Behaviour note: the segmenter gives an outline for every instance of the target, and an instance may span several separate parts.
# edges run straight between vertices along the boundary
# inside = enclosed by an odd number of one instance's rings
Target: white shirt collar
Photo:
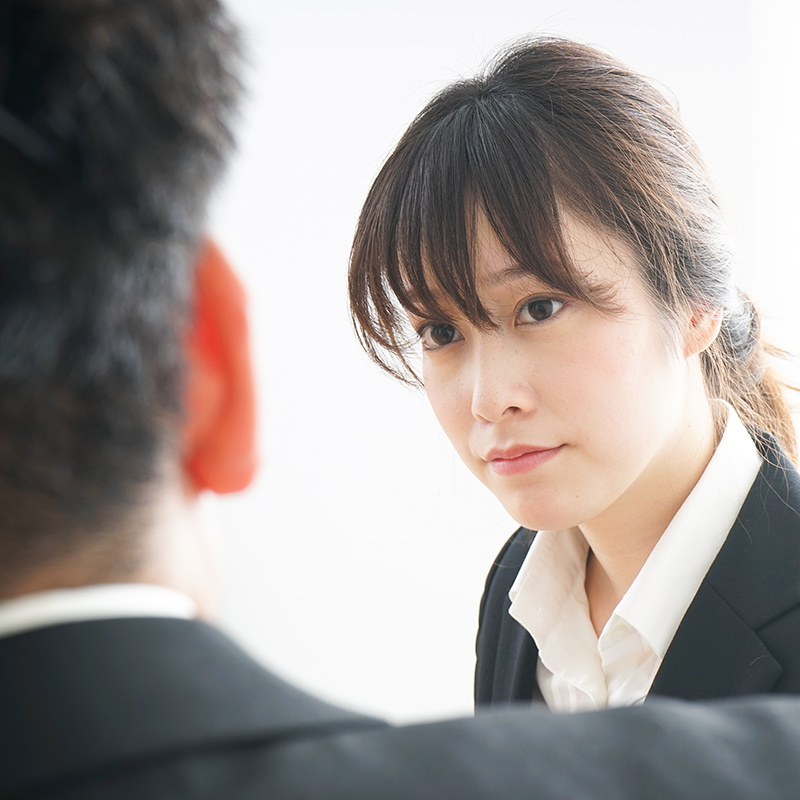
[[[160,586],[145,584],[106,584],[48,591],[24,596],[0,603],[0,638],[51,625],[90,620],[130,617],[158,617],[191,618],[196,615],[196,606],[189,597],[175,590]]]
[[[542,531],[537,534],[510,591],[510,614],[534,637],[540,654],[540,666],[570,688],[548,698],[550,687],[541,687],[550,706],[576,708],[635,702],[642,700],[686,611],[729,532],[763,461],[735,411],[725,402],[728,415],[724,433],[704,473],[659,540],[633,584],[621,600],[598,641],[591,623],[583,585],[588,547],[578,527],[567,531]],[[623,671],[635,663],[642,674],[631,682],[626,676],[613,674],[615,667]],[[638,641],[635,652],[620,640],[620,632],[626,630]],[[593,698],[587,705],[563,700],[581,695]],[[621,693],[621,697],[608,697],[608,691]]]
[[[692,491],[680,508],[659,540],[633,583],[617,606],[616,613],[640,632],[661,659],[664,655],[684,615],[734,523],[763,462],[750,436],[733,408],[728,405],[728,420],[722,437],[711,460]]]

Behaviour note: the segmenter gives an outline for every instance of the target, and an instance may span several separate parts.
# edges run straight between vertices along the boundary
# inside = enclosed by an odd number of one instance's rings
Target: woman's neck
[[[586,568],[585,588],[593,625],[598,636],[619,602],[630,587],[662,535],[681,506],[691,492],[713,456],[717,441],[714,419],[708,403],[704,401],[701,411],[690,417],[691,421],[662,451],[618,500],[598,517],[579,526],[590,547]]]

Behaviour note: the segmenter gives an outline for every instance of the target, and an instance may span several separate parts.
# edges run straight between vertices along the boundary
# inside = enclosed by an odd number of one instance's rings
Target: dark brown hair
[[[202,234],[207,201],[232,146],[229,122],[240,93],[238,39],[218,0],[17,0],[0,6],[0,301],[0,588],[4,588],[25,569],[90,546],[104,550],[108,577],[126,570],[146,528],[130,518],[148,505],[146,494],[177,445],[183,398],[183,341],[190,303],[196,249]],[[135,529],[127,549],[120,537]]]
[[[570,262],[560,214],[566,209],[586,223],[623,241],[635,253],[643,279],[663,317],[674,322],[678,309],[723,308],[722,332],[701,357],[707,393],[730,402],[749,428],[769,431],[795,460],[795,435],[782,385],[767,362],[769,347],[762,341],[758,314],[748,298],[733,287],[731,259],[719,209],[706,169],[675,108],[650,83],[599,50],[564,39],[537,38],[514,45],[478,77],[453,84],[436,96],[413,121],[375,179],[362,210],[352,249],[349,282],[351,309],[359,340],[372,359],[401,381],[419,381],[409,358],[412,342],[403,310],[446,321],[442,297],[476,326],[493,325],[477,294],[473,258],[476,214],[483,212],[501,244],[516,262],[553,288],[602,308],[610,308],[610,298],[598,287],[589,286]]]

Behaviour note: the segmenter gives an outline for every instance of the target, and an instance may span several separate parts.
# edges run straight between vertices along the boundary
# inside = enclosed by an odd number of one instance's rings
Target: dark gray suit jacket
[[[800,781],[800,700],[731,703],[715,708],[675,703],[589,715],[556,715],[520,707],[471,719],[398,729],[333,707],[302,693],[258,665],[218,630],[198,622],[162,619],[131,619],[64,624],[0,639],[0,798],[51,798],[57,800],[153,800],[275,798],[361,800],[507,800],[603,798],[625,800],[796,798]]]
[[[648,697],[666,696],[693,700],[770,693],[800,694],[800,476],[774,440],[762,433],[756,441],[765,460],[735,523],[685,615],[659,669]],[[536,533],[521,527],[503,548],[489,574],[481,604],[476,663],[475,698],[478,705],[500,705],[515,701],[543,700],[536,681],[538,650],[530,634],[509,615],[508,593]]]

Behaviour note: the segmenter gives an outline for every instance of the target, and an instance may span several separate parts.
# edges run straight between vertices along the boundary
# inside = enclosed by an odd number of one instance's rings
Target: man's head
[[[219,311],[193,313],[203,302],[194,289],[201,271],[208,291],[223,291],[232,280],[214,247],[202,246],[205,206],[232,142],[227,125],[238,95],[236,40],[216,0],[153,0],[132,4],[116,0],[10,0],[0,5],[0,509],[0,595],[16,592],[15,583],[29,573],[81,555],[102,580],[124,580],[136,570],[154,496],[163,480],[180,473],[217,489],[193,447],[203,447],[203,425],[184,416],[186,391],[195,417],[219,391],[192,388],[225,362],[225,346],[218,341]]]

